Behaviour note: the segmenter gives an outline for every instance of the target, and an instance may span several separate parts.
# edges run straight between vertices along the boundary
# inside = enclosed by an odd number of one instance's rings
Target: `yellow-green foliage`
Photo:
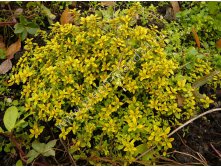
[[[11,82],[18,84],[23,83],[22,96],[25,100],[25,107],[28,112],[32,112],[36,122],[31,130],[32,136],[38,137],[44,131],[39,122],[53,120],[60,131],[59,137],[65,139],[70,136],[72,139],[71,151],[76,159],[89,159],[92,164],[100,160],[92,157],[106,157],[111,160],[123,162],[125,165],[136,159],[134,158],[152,146],[157,146],[153,151],[143,157],[143,160],[153,160],[153,155],[166,154],[167,149],[172,147],[171,143],[173,139],[166,136],[170,131],[170,126],[179,124],[179,121],[187,119],[191,117],[197,109],[194,94],[188,76],[184,76],[178,73],[179,64],[174,60],[168,58],[164,51],[164,36],[157,31],[156,27],[148,28],[137,26],[138,11],[142,11],[139,2],[130,9],[123,12],[116,17],[108,20],[103,20],[95,15],[91,15],[85,18],[81,18],[79,26],[68,24],[61,26],[58,22],[53,26],[50,35],[43,34],[46,44],[43,46],[39,46],[30,39],[26,40],[27,45],[25,47],[26,51],[18,63],[11,78]],[[182,104],[177,104],[178,96],[182,98]]]

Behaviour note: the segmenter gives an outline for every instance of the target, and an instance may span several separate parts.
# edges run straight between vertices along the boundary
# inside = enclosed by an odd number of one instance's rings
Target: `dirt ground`
[[[221,165],[221,112],[217,111],[198,119],[193,122],[188,126],[179,132],[174,135],[175,141],[173,142],[172,159],[179,163],[183,165]]]

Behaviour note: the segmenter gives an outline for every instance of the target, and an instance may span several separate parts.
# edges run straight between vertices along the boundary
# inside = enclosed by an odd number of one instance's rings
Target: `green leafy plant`
[[[47,19],[50,25],[51,24],[52,24],[55,18],[56,18],[56,14],[55,16],[51,11],[51,9],[54,8],[49,6],[49,7],[44,5],[44,2],[38,2],[34,1],[36,2],[28,2],[26,5],[27,9],[28,10],[24,11],[27,16],[31,16],[32,20],[40,25],[42,25],[45,29],[46,25],[45,22],[45,18],[47,18]],[[59,6],[59,2],[53,2],[56,4]],[[53,3],[52,1],[51,3]]]
[[[28,158],[27,163],[31,163],[34,160],[41,155],[46,157],[51,156],[55,156],[55,152],[53,148],[55,145],[57,140],[52,140],[47,143],[48,144],[37,142],[39,141],[34,141],[32,144],[32,150],[29,151],[27,155]]]
[[[27,36],[28,34],[32,34],[32,35],[36,34],[36,33],[39,28],[37,24],[33,22],[29,22],[22,14],[20,17],[20,22],[15,25],[14,28],[15,28],[14,33],[19,35],[21,38],[21,40],[24,40]]]

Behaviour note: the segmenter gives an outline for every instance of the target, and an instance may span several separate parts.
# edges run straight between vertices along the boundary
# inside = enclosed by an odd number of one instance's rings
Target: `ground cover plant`
[[[134,2],[127,3],[119,2],[60,3],[56,2],[44,3],[33,2],[16,4],[25,7],[36,6],[35,12],[39,12],[43,15],[35,16],[32,22],[20,14],[17,18],[21,21],[14,26],[18,40],[6,47],[2,40],[1,56],[2,62],[0,68],[2,84],[0,89],[1,95],[1,119],[0,138],[3,161],[5,164],[44,165],[54,164],[59,165],[153,165],[167,161],[171,156],[171,151],[177,138],[171,137],[171,131],[186,121],[215,106],[219,107],[220,68],[219,13],[219,3],[182,2],[177,14],[168,14],[168,11],[176,12],[175,3],[158,3],[154,4]],[[165,8],[166,16],[159,12],[160,8]],[[17,53],[23,44],[23,52],[16,57]],[[57,18],[53,13],[61,11],[61,15]],[[212,144],[213,151],[220,153]],[[208,164],[203,159],[200,164]],[[196,12],[201,9],[200,13]]]

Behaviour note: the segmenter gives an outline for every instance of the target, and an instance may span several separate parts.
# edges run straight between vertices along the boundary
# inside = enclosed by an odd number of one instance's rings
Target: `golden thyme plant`
[[[177,73],[179,65],[176,61],[168,58],[164,51],[164,37],[153,25],[150,29],[136,25],[142,8],[138,2],[129,9],[125,10],[116,17],[104,20],[96,15],[91,15],[85,18],[81,17],[79,26],[69,24],[63,25],[56,23],[52,28],[50,34],[42,33],[46,44],[40,47],[29,38],[26,42],[26,51],[18,63],[11,78],[11,83],[22,84],[22,97],[25,101],[26,112],[32,112],[36,122],[33,128],[39,128],[42,122],[55,121],[55,125],[60,131],[60,139],[72,138],[71,152],[75,160],[88,158],[93,165],[100,160],[92,157],[105,157],[116,162],[122,162],[126,165],[134,161],[136,157],[152,146],[157,146],[149,153],[143,157],[143,161],[153,162],[154,158],[160,154],[165,155],[167,150],[172,147],[171,143],[173,139],[167,137],[171,126],[178,125],[180,120],[189,119],[197,109],[192,87],[186,76]],[[183,98],[182,104],[177,104],[178,96]],[[37,137],[42,130],[32,135]],[[36,132],[31,129],[31,133]]]

